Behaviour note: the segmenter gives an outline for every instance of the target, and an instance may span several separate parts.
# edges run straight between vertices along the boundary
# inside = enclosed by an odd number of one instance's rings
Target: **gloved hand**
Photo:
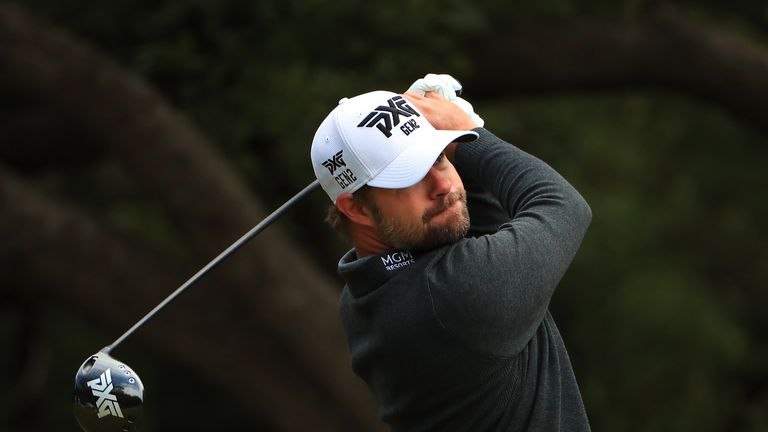
[[[444,97],[457,105],[468,114],[474,123],[479,127],[484,126],[484,121],[480,116],[475,113],[471,104],[460,96],[462,89],[461,84],[451,76],[447,74],[433,74],[429,73],[423,78],[417,80],[409,87],[408,91],[423,95],[427,92],[434,92]]]

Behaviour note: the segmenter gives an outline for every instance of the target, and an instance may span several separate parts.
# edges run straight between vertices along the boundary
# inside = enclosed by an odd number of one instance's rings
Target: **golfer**
[[[548,309],[550,299],[578,249],[591,219],[591,210],[579,193],[550,166],[481,128],[471,114],[435,92],[399,94],[379,90],[342,101],[319,126],[310,149],[314,171],[333,204],[327,221],[347,236],[354,248],[342,257],[337,269],[346,282],[340,301],[340,311],[350,350],[353,371],[366,382],[378,401],[380,418],[395,431],[586,431],[590,429],[579,390],[563,340]]]

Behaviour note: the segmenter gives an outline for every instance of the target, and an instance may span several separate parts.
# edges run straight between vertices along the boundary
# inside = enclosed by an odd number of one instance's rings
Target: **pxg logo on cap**
[[[311,154],[315,175],[333,202],[343,193],[352,193],[364,185],[383,188],[405,188],[413,185],[423,178],[445,147],[453,141],[464,141],[476,139],[477,133],[469,131],[453,131],[435,130],[422,114],[401,95],[384,91],[374,91],[341,101],[319,126],[313,140]]]
[[[324,167],[326,167],[332,175],[338,168],[346,167],[346,163],[343,160],[343,151],[342,149],[332,157],[322,163]]]
[[[379,106],[373,111],[361,122],[356,126],[361,127],[369,127],[376,126],[388,139],[392,135],[391,131],[393,127],[399,125],[400,121],[400,114],[406,117],[417,116],[421,116],[415,109],[411,107],[403,97],[399,95],[387,100],[388,106]],[[412,120],[406,123],[409,127],[404,126],[400,129],[408,136],[414,129],[419,127],[416,121]]]

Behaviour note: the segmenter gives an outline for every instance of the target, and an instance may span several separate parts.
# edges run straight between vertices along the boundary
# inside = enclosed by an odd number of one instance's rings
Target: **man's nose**
[[[449,193],[453,185],[450,179],[434,167],[432,167],[427,175],[429,179],[430,183],[430,197],[434,199],[439,198]]]

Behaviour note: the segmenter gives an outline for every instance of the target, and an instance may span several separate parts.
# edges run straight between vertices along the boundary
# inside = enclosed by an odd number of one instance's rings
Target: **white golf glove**
[[[444,97],[458,106],[469,115],[473,122],[479,127],[484,126],[484,120],[474,112],[472,105],[468,101],[458,96],[461,94],[462,86],[458,81],[448,74],[433,74],[429,73],[423,78],[416,80],[407,90],[422,95],[429,91],[434,92]]]

